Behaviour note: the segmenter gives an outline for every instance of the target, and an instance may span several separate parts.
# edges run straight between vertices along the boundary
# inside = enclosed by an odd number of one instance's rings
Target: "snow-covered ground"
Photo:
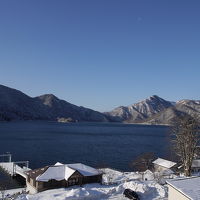
[[[0,200],[4,194],[4,197],[9,197],[18,193],[21,193],[25,191],[27,189],[23,188],[19,188],[15,189],[5,190],[2,194],[2,190],[0,193]]]
[[[72,186],[74,187],[55,189],[46,191],[32,195],[23,194],[18,197],[17,200],[123,200],[127,199],[123,196],[123,192],[127,187],[135,191],[139,194],[141,200],[150,200],[167,199],[167,187],[159,184],[154,181],[141,181],[141,174],[134,172],[125,172],[125,173],[117,171],[110,169],[104,169],[103,182],[105,184],[88,184],[81,187],[79,186]]]
[[[70,188],[65,188],[50,190],[32,195],[23,195],[19,196],[17,200],[48,200],[52,199],[57,200],[95,200],[124,200],[127,198],[123,197],[123,193],[124,189],[129,188],[135,191],[139,194],[141,200],[147,200],[166,199],[166,188],[154,182],[148,182],[144,183],[136,181],[131,181],[125,183],[114,186],[108,186],[97,184],[90,184],[84,185],[84,187],[75,186]]]
[[[104,173],[103,176],[103,182],[104,184],[115,183],[119,183],[117,184],[124,182],[126,182],[132,180],[138,180],[142,179],[142,175],[138,172],[122,172],[108,168],[104,168],[106,169],[102,169],[100,170]]]

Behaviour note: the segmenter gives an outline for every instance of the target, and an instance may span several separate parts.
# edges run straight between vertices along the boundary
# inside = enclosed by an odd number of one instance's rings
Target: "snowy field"
[[[63,188],[50,190],[46,191],[33,195],[21,194],[16,200],[52,200],[50,199],[59,200],[123,200],[128,199],[123,196],[123,192],[127,187],[137,192],[141,200],[156,200],[160,199],[167,200],[167,187],[159,184],[154,181],[144,181],[138,180],[142,177],[139,173],[129,172],[124,173],[110,169],[104,169],[105,174],[103,176],[103,184],[88,184],[81,187],[79,186],[75,186],[68,188]]]
[[[156,183],[152,182],[143,183],[136,181],[131,181],[115,186],[108,186],[97,184],[90,184],[86,185],[83,187],[76,186],[69,188],[65,188],[50,190],[33,195],[22,195],[16,200],[48,200],[52,199],[57,200],[109,200],[124,200],[127,198],[123,197],[123,193],[124,189],[129,188],[135,191],[139,194],[141,200],[147,200],[166,199],[166,188]]]
[[[25,190],[25,188],[16,188],[18,189],[14,189],[6,190],[3,195],[5,196],[3,197],[9,197],[18,193],[23,193]],[[0,200],[1,200],[2,196],[2,190],[0,193]]]

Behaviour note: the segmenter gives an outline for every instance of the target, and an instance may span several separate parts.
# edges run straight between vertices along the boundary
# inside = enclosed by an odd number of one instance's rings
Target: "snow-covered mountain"
[[[117,108],[116,108],[110,112],[107,112],[106,115],[114,118],[115,117],[123,121],[130,122],[142,122],[146,119],[166,109],[167,108],[171,107],[174,105],[172,103],[161,98],[155,95],[152,96],[138,103],[136,103],[126,107],[125,106],[121,106]]]
[[[172,106],[172,103],[161,98],[156,95],[154,95],[146,99],[145,100],[138,103],[132,105],[132,107],[134,107],[137,111],[141,113],[147,118],[159,112],[163,111],[163,110]]]
[[[176,117],[189,115],[190,116],[196,116],[200,115],[200,101],[192,100],[183,100],[176,102],[167,101],[155,95],[152,96],[138,103],[133,104],[129,106],[121,106],[116,108],[110,112],[106,112],[105,114],[107,115],[110,120],[116,120],[125,122],[136,123],[162,124],[171,124]]]
[[[51,94],[48,94],[33,98],[17,90],[1,85],[0,86],[0,120],[7,120],[5,121],[16,120],[56,120],[59,118],[70,118],[76,121],[90,121],[101,122],[108,121],[106,117],[102,113],[86,108],[77,106],[70,103],[66,101],[62,100]]]
[[[5,120],[52,120],[56,121],[59,119],[63,119],[60,121],[66,121],[69,119],[75,121],[84,121],[103,122],[110,121],[115,122],[138,123],[161,124],[170,124],[177,117],[181,115],[184,116],[184,115],[195,116],[200,116],[200,100],[181,100],[177,102],[173,102],[165,100],[155,95],[152,96],[140,102],[133,104],[129,106],[121,106],[116,108],[110,112],[102,113],[86,108],[77,106],[66,101],[62,100],[58,98],[52,94],[47,94],[33,98],[15,89],[0,85],[0,121]]]

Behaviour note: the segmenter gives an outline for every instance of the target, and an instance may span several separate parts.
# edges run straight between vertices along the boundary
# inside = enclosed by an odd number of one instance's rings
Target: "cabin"
[[[177,163],[167,160],[160,158],[156,159],[154,162],[153,160],[154,168],[155,172],[161,172],[161,173],[167,170],[167,171],[171,170],[172,172],[176,170]]]
[[[168,200],[199,200],[200,198],[200,177],[189,177],[191,178],[174,179],[167,181],[168,189]]]
[[[102,181],[102,173],[96,169],[81,163],[71,164],[66,164],[56,163],[55,165],[49,166],[45,166],[45,167],[33,170],[27,172],[27,180],[26,178],[27,192],[28,190],[30,194],[35,194],[35,193],[50,189],[60,188],[65,187],[69,187],[75,185],[80,185],[91,183],[101,183]]]

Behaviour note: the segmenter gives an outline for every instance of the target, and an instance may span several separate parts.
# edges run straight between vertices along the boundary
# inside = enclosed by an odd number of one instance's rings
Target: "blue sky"
[[[200,69],[200,0],[176,0],[36,0],[32,1],[24,0],[0,0],[0,83],[18,89],[31,96],[35,96],[47,93],[51,93],[72,103],[101,111],[106,111],[120,105],[128,105],[156,94],[168,100],[191,99],[199,99],[200,85],[199,81]]]

